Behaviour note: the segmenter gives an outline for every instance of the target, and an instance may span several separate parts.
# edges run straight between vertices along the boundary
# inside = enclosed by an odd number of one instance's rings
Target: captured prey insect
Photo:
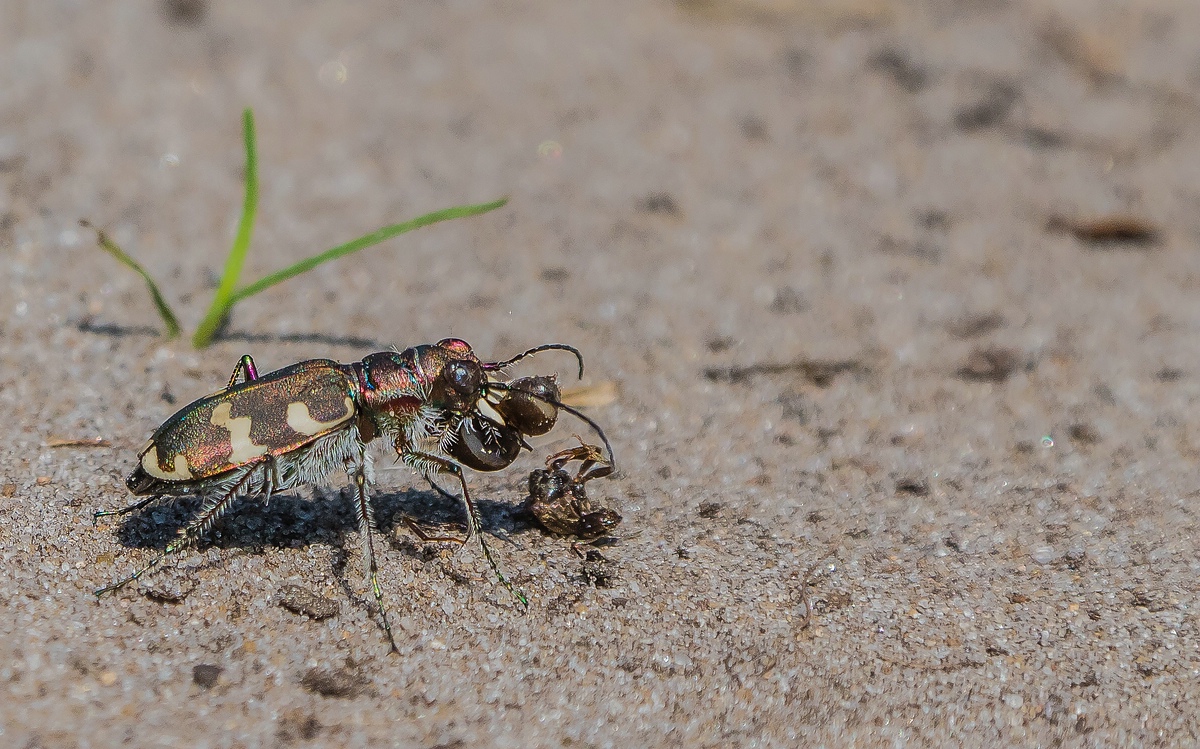
[[[393,652],[396,648],[378,580],[373,537],[374,513],[367,493],[374,478],[368,444],[380,437],[395,450],[396,457],[441,490],[433,478],[445,472],[458,478],[468,519],[465,543],[476,536],[496,577],[523,605],[529,602],[502,574],[482,533],[480,516],[468,490],[463,468],[496,472],[512,464],[529,437],[550,432],[561,410],[573,414],[598,433],[608,452],[607,464],[614,458],[607,439],[596,422],[562,402],[556,376],[533,376],[505,381],[504,370],[525,358],[550,349],[573,353],[582,379],[584,359],[577,349],[564,344],[544,344],[503,361],[483,362],[462,339],[447,338],[435,344],[367,355],[362,361],[346,364],[324,359],[306,361],[260,376],[250,356],[243,356],[224,389],[191,403],[165,421],[138,453],[139,463],[125,481],[130,492],[147,498],[121,510],[96,513],[96,517],[131,513],[166,495],[205,495],[201,510],[166,548],[136,572],[96,592],[98,596],[129,584],[197,541],[240,496],[265,496],[300,485],[316,483],[335,469],[345,469],[354,484],[354,503],[362,537],[364,569]]]
[[[555,453],[546,459],[546,468],[531,471],[528,481],[529,495],[523,509],[549,532],[564,536],[575,536],[585,542],[595,541],[611,533],[623,519],[616,511],[606,508],[594,509],[586,493],[585,485],[589,480],[610,476],[614,467],[597,446],[584,443],[580,439],[580,446]],[[580,466],[575,476],[571,476],[564,468],[570,461],[580,460]]]

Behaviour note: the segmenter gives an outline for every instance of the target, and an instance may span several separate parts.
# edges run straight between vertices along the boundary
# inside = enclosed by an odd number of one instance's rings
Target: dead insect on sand
[[[528,483],[529,495],[523,509],[548,531],[557,535],[574,536],[585,541],[592,541],[610,534],[623,519],[618,513],[608,508],[593,509],[584,485],[591,480],[608,476],[614,471],[611,459],[606,459],[598,446],[587,444],[580,440],[580,446],[564,450],[549,457],[546,462],[547,468],[531,471]],[[571,476],[564,468],[570,461],[580,461],[580,466],[575,476]]]

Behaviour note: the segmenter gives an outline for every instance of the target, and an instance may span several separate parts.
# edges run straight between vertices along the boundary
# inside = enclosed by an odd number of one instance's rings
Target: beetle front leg
[[[455,462],[433,454],[408,450],[400,452],[400,458],[408,465],[424,475],[432,483],[431,474],[442,473],[449,473],[459,480],[462,492],[461,498],[468,514],[468,526],[467,537],[461,541],[457,539],[448,539],[465,544],[474,536],[478,538],[485,556],[498,580],[524,607],[528,609],[528,599],[502,573],[488,544],[483,533],[480,515],[470,495],[462,468]]]
[[[258,379],[258,374],[253,360],[250,355],[243,355],[234,369],[226,389],[230,389],[237,385],[253,381]]]
[[[368,497],[368,478],[369,464],[365,444],[360,444],[357,456],[347,460],[347,470],[351,477],[355,487],[356,512],[363,541],[363,553],[368,582],[379,608],[385,631],[393,653],[399,653],[392,631],[383,598],[383,591],[378,581],[376,557],[374,552],[373,533],[376,527],[373,508]]]

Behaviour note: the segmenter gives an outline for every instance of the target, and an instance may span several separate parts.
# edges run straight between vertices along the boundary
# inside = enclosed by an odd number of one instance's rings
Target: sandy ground
[[[1188,0],[1117,2],[986,0],[613,0],[609,2],[28,2],[0,4],[0,535],[0,745],[15,747],[499,746],[1182,745],[1200,741],[1195,467],[1200,451],[1200,211],[1200,5]],[[345,480],[236,508],[206,543],[163,572],[98,602],[90,592],[144,562],[197,508],[194,499],[164,504],[94,527],[91,512],[128,503],[122,480],[146,436],[179,406],[224,384],[239,355],[252,353],[264,371],[314,356],[347,360],[452,335],[499,359],[548,340],[575,343],[589,359],[588,385],[616,383],[616,400],[588,410],[612,436],[621,470],[590,493],[625,516],[619,541],[588,562],[515,515],[526,474],[581,429],[565,424],[505,473],[470,477],[501,564],[532,600],[525,614],[492,579],[477,546],[455,553],[416,541],[400,519],[453,522],[458,512],[409,473],[380,462],[381,573],[402,651],[390,657],[366,588]],[[204,352],[164,340],[140,280],[97,251],[78,218],[102,224],[161,280],[191,329],[203,313],[242,201],[239,111],[249,104],[258,114],[263,199],[247,280],[373,228],[453,204],[512,197],[505,210],[409,235],[294,280],[237,307],[226,338]],[[298,590],[337,612],[316,620],[279,605]],[[549,354],[525,371],[569,371],[570,361]],[[94,438],[106,446],[54,447],[55,440]]]

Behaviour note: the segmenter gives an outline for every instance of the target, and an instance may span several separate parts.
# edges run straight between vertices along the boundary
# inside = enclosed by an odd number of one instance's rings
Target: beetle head
[[[466,341],[448,337],[433,345],[408,350],[412,358],[410,367],[429,389],[426,404],[442,410],[450,422],[455,437],[447,450],[452,457],[467,467],[482,471],[498,471],[512,464],[522,448],[531,449],[524,438],[546,434],[555,425],[560,410],[567,410],[596,429],[607,447],[607,440],[596,424],[577,411],[561,403],[557,377],[541,375],[503,381],[503,370],[530,355],[549,350],[564,350],[574,355],[579,363],[579,375],[583,372],[582,357],[575,348],[561,344],[548,344],[530,349],[511,359],[497,362],[481,362]]]
[[[409,368],[428,391],[426,403],[453,413],[464,413],[472,411],[475,403],[483,394],[482,390],[488,381],[481,362],[466,342],[456,338],[447,338],[433,345],[425,345],[406,350],[404,354],[412,356]]]

